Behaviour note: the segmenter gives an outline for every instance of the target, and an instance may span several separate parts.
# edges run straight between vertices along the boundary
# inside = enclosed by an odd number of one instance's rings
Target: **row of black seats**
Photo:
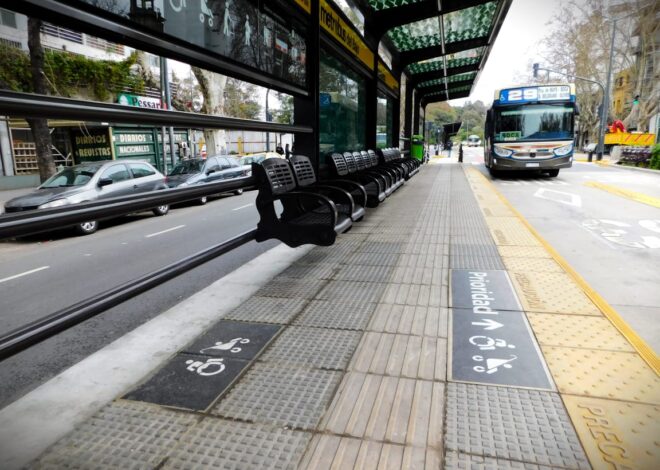
[[[257,242],[275,238],[293,247],[309,243],[326,246],[333,244],[338,234],[348,231],[354,222],[361,220],[365,214],[365,207],[376,207],[411,177],[419,171],[419,164],[414,160],[402,158],[398,149],[383,149],[378,152],[370,151],[337,153],[329,156],[336,177],[319,183],[312,164],[307,156],[295,155],[286,160],[279,158],[266,159],[260,164],[252,164],[259,191],[256,202],[260,218],[257,228]],[[276,205],[279,200],[283,208],[280,214]]]

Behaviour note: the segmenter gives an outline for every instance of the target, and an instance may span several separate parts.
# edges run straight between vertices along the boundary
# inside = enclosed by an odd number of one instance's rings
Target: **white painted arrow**
[[[482,322],[472,322],[472,325],[479,326],[484,326],[485,331],[486,330],[493,330],[504,326],[504,325],[498,322],[491,319],[482,319]]]

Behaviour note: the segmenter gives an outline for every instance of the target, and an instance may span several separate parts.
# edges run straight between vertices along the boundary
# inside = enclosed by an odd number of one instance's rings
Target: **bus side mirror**
[[[578,104],[576,102],[575,105],[574,112],[575,116],[579,116],[580,114],[580,109]]]

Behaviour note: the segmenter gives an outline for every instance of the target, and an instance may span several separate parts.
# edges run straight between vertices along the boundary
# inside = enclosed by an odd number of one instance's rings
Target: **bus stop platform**
[[[288,255],[288,262],[257,258],[252,267],[266,275],[242,274],[219,282],[164,315],[171,324],[157,333],[134,333],[134,341],[150,347],[166,343],[173,347],[170,352],[130,354],[119,343],[108,346],[102,359],[75,384],[65,375],[0,411],[0,452],[3,468],[188,469],[196,468],[403,469],[475,468],[660,469],[660,385],[657,356],[500,195],[492,184],[473,166],[432,160],[411,180],[330,247],[275,248]],[[140,370],[140,378],[122,386],[116,385],[127,370]],[[194,322],[204,331],[200,334],[185,336]],[[202,310],[213,312],[205,318],[195,315]],[[224,296],[240,291],[234,302]]]

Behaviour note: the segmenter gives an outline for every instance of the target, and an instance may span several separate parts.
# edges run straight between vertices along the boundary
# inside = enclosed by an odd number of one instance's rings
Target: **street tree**
[[[205,114],[219,116],[223,115],[225,103],[224,91],[227,81],[227,77],[219,74],[202,69],[198,67],[191,67],[194,74],[203,97],[203,103],[200,111]],[[212,155],[225,152],[227,147],[226,133],[224,129],[204,129],[204,139],[206,143],[207,154]]]
[[[42,20],[30,17],[28,20],[28,43],[33,92],[44,95],[48,94],[48,87],[46,81],[44,70],[44,50],[41,43],[41,28]],[[41,183],[57,172],[51,150],[52,144],[47,118],[28,118],[27,121],[29,125],[33,136]]]

